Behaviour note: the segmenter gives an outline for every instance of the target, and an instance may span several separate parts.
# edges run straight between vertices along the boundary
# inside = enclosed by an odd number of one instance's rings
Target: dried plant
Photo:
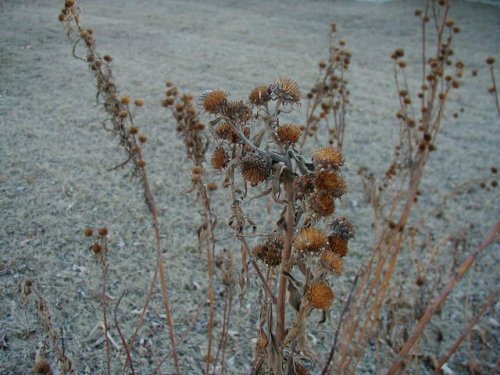
[[[413,215],[426,165],[436,145],[450,95],[460,88],[466,65],[454,56],[455,37],[461,30],[449,16],[450,2],[426,0],[425,9],[414,12],[422,26],[422,61],[420,86],[415,93],[408,79],[404,48],[397,48],[392,55],[399,108],[396,115],[400,125],[400,136],[389,168],[380,182],[366,167],[362,172],[373,210],[377,242],[366,265],[360,269],[342,306],[327,358],[319,358],[308,333],[320,312],[319,325],[327,320],[338,293],[333,285],[340,280],[355,230],[350,220],[337,214],[338,202],[349,190],[342,171],[345,162],[343,152],[347,110],[350,103],[347,75],[352,57],[344,40],[336,41],[336,24],[331,24],[331,40],[328,61],[319,63],[320,76],[309,93],[305,125],[287,122],[286,117],[301,103],[302,95],[297,83],[288,77],[282,77],[271,83],[255,87],[244,100],[231,100],[229,90],[207,90],[196,100],[169,81],[162,105],[171,110],[188,159],[192,161],[191,182],[202,212],[202,221],[197,232],[200,254],[206,255],[208,315],[205,374],[223,373],[228,370],[225,359],[233,306],[233,290],[238,280],[241,305],[257,279],[259,287],[253,306],[259,311],[259,321],[253,332],[255,344],[251,374],[270,374],[355,373],[382,326],[386,328],[387,345],[375,344],[380,353],[393,353],[380,360],[381,367],[394,374],[411,367],[418,357],[413,351],[430,320],[483,250],[496,239],[500,224],[495,224],[482,243],[462,262],[456,255],[450,275],[436,272],[436,284],[444,288],[438,293],[423,293],[433,262],[439,257],[443,243],[433,243],[425,234],[423,221]],[[107,116],[103,126],[114,134],[125,151],[125,160],[116,169],[132,163],[133,173],[140,179],[156,242],[156,270],[134,331],[128,342],[118,323],[117,313],[121,296],[114,307],[114,322],[121,341],[121,347],[110,337],[110,299],[107,295],[108,269],[107,229],[85,230],[85,235],[94,238],[91,248],[101,267],[102,288],[101,294],[107,373],[112,373],[112,352],[114,348],[125,351],[122,369],[135,373],[133,350],[158,278],[165,309],[171,350],[156,361],[151,372],[160,373],[162,365],[172,356],[174,373],[183,373],[177,347],[189,334],[204,307],[204,300],[190,324],[179,337],[174,330],[155,199],[150,187],[143,150],[148,139],[134,122],[135,111],[144,105],[144,101],[119,94],[112,72],[112,56],[97,53],[95,31],[82,27],[80,9],[75,0],[66,0],[59,17],[73,43],[73,55],[87,64],[96,81],[97,97]],[[403,305],[403,287],[397,288],[394,283],[395,275],[406,270],[398,265],[406,245],[415,255],[417,247],[427,250],[420,260],[412,257],[419,295]],[[69,357],[57,346],[60,339],[51,325],[47,304],[39,297],[40,320],[51,338],[51,348],[63,373],[73,371]],[[240,248],[241,272],[235,277],[232,251],[218,247],[216,233],[221,221],[229,226]],[[219,186],[211,178],[213,172],[223,176],[222,188],[230,213],[227,220],[218,220],[212,209],[212,194]],[[305,146],[307,138],[327,131],[329,143],[309,154]],[[248,212],[250,204],[262,207],[268,204],[269,219],[257,224]],[[434,369],[439,371],[472,329],[470,324]],[[406,324],[398,320],[406,311],[419,319],[417,324]],[[472,321],[477,321],[495,302],[491,296]],[[494,87],[490,92],[499,106],[491,57],[488,61]],[[216,287],[219,282],[224,288],[222,310],[217,300]],[[41,350],[37,356],[41,371],[46,371],[45,358]],[[458,236],[446,236],[458,247],[464,243]],[[208,124],[201,121],[202,116],[208,116]],[[435,40],[429,49],[430,34]]]

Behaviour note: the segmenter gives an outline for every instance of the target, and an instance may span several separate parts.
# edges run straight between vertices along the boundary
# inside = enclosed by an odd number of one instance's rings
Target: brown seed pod
[[[328,146],[320,149],[316,151],[313,155],[313,161],[315,165],[319,168],[323,167],[326,168],[338,169],[343,165],[344,161],[343,154],[335,148]]]
[[[260,86],[255,88],[254,88],[249,95],[249,100],[252,104],[257,105],[262,105],[268,102],[271,98],[268,91],[268,86]]]
[[[108,229],[106,227],[102,227],[98,229],[98,231],[99,235],[104,237],[107,236],[108,232]]]
[[[282,124],[277,130],[277,137],[279,141],[285,144],[294,144],[300,139],[301,131],[300,127],[296,125],[290,124]]]
[[[122,96],[120,100],[121,104],[125,105],[129,105],[131,102],[131,97],[127,95],[126,96]]]
[[[342,257],[346,256],[348,253],[348,242],[342,237],[338,235],[332,235],[328,237],[329,247],[332,252],[337,254]]]
[[[342,274],[344,268],[344,264],[343,257],[338,254],[331,251],[327,249],[323,251],[321,255],[320,262],[321,266],[328,270],[330,272],[336,275]]]
[[[318,252],[322,250],[328,244],[328,240],[327,235],[320,230],[313,227],[303,229],[299,234],[297,234],[294,240],[294,245],[298,252]]]
[[[322,281],[318,281],[312,283],[309,287],[307,293],[307,297],[308,301],[313,308],[325,310],[329,309],[335,297],[333,292],[326,282]]]
[[[229,157],[226,152],[224,148],[220,146],[215,149],[211,159],[211,163],[213,168],[217,170],[221,170],[225,168],[227,165],[229,161]]]
[[[212,114],[216,114],[220,112],[227,102],[227,93],[221,90],[215,90],[203,95],[202,100],[203,106],[206,111]]]
[[[332,215],[335,211],[335,204],[333,196],[327,192],[318,192],[311,197],[311,207],[314,212],[321,216],[326,217]]]
[[[93,234],[93,229],[89,227],[88,227],[84,229],[84,235],[87,237],[91,237]]]
[[[252,153],[245,155],[242,161],[241,168],[243,176],[246,180],[250,182],[252,186],[256,185],[267,180],[271,176],[272,172],[272,164],[271,160],[265,157]]]

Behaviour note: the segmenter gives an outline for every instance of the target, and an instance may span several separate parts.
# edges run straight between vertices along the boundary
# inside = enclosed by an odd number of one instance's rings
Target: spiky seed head
[[[93,234],[93,229],[89,227],[86,227],[84,230],[84,235],[87,237],[91,237]]]
[[[277,137],[279,141],[285,144],[290,144],[290,145],[295,143],[300,139],[301,131],[300,127],[296,125],[290,124],[282,124],[277,130]]]
[[[307,293],[307,297],[308,301],[313,308],[317,309],[328,310],[332,304],[335,296],[331,288],[326,282],[322,281],[316,281],[311,284],[308,289]]]
[[[258,87],[254,88],[249,95],[249,100],[252,104],[257,105],[262,105],[268,102],[271,98],[268,91],[268,86],[263,85]]]
[[[146,161],[144,159],[141,159],[137,160],[137,166],[140,168],[144,168],[146,165]]]
[[[319,168],[327,168],[336,169],[340,168],[343,164],[344,160],[343,156],[340,151],[333,147],[328,146],[320,149],[316,151],[313,155],[313,161],[315,165]]]
[[[300,176],[296,178],[295,179],[293,183],[293,188],[298,192],[303,195],[307,195],[313,193],[315,185],[314,184],[314,179],[312,175],[310,174],[305,174],[307,175]]]
[[[215,134],[218,138],[227,140],[233,143],[237,143],[239,141],[239,137],[238,135],[230,123],[224,122],[226,123],[219,124],[215,129]]]
[[[203,107],[208,113],[215,114],[220,113],[221,109],[226,105],[227,101],[227,93],[221,90],[215,90],[207,93],[203,95],[201,99],[202,101]]]
[[[312,196],[311,203],[311,207],[314,212],[321,216],[326,217],[332,215],[335,211],[335,203],[332,195],[327,192],[319,192]]]
[[[138,138],[141,143],[146,143],[148,141],[148,137],[144,134],[140,134]]]
[[[347,185],[345,181],[339,174],[329,170],[322,170],[315,176],[314,181],[315,186],[319,190],[323,190],[331,194],[333,197],[338,198],[345,194],[347,191]]]
[[[277,237],[269,239],[265,242],[256,246],[253,250],[253,255],[261,260],[269,266],[273,267],[277,266],[281,263],[283,246],[283,241]]]
[[[322,250],[328,243],[328,239],[326,234],[320,230],[316,228],[312,227],[302,229],[297,235],[294,240],[294,245],[298,252],[318,252]]]
[[[327,249],[322,252],[320,260],[320,264],[327,270],[332,273],[336,275],[342,274],[344,267],[344,263],[343,258],[338,254]]]
[[[103,237],[107,236],[108,232],[108,231],[107,227],[102,227],[98,229],[98,231],[99,235]]]
[[[244,178],[251,183],[252,187],[256,185],[267,180],[271,176],[272,172],[272,163],[269,158],[252,153],[249,153],[243,158],[241,166],[242,173]]]
[[[249,121],[252,117],[252,110],[242,101],[230,101],[225,104],[221,109],[221,113],[227,117],[235,121],[241,122],[245,122]]]
[[[211,163],[213,168],[217,170],[221,170],[225,168],[227,165],[229,161],[229,157],[226,152],[224,148],[220,146],[215,149],[211,159]]]
[[[298,86],[296,82],[287,77],[284,77],[279,79],[274,83],[270,85],[269,90],[272,99],[280,99],[285,102],[298,103],[300,100],[300,91]]]
[[[131,126],[129,130],[130,132],[130,134],[137,134],[139,130],[140,129],[136,126]]]
[[[346,242],[353,238],[355,234],[355,227],[347,218],[343,217],[336,217],[330,225],[330,230],[332,234],[340,237],[346,241]],[[330,242],[331,245],[331,239]]]
[[[348,253],[348,243],[345,239],[338,235],[333,235],[328,237],[329,247],[330,251],[337,254],[342,257],[346,256]]]

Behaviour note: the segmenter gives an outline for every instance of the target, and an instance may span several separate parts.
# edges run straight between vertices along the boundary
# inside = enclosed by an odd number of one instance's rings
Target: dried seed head
[[[318,252],[326,246],[328,242],[327,235],[320,230],[313,227],[303,229],[295,238],[294,241],[294,245],[298,252]]]
[[[343,178],[338,174],[332,171],[327,170],[323,170],[316,175],[314,179],[314,184],[318,190],[323,190],[331,194],[333,197],[338,198],[345,194],[347,191],[347,185]]]
[[[89,227],[88,227],[84,229],[84,235],[87,237],[91,237],[93,234],[93,229]]]
[[[293,183],[293,187],[296,191],[302,195],[307,195],[313,193],[314,189],[313,176],[309,174],[298,177],[296,177]]]
[[[250,182],[252,186],[256,185],[267,180],[271,176],[272,172],[272,163],[270,159],[253,153],[250,153],[245,156],[242,161],[241,167],[243,176],[246,180]]]
[[[313,154],[313,161],[315,165],[319,168],[323,167],[326,168],[338,169],[343,165],[344,161],[343,155],[336,149],[332,147],[327,146],[320,149]]]
[[[136,163],[139,168],[144,168],[146,165],[146,161],[143,159],[138,159]]]
[[[214,150],[211,161],[212,167],[217,170],[221,170],[225,168],[227,165],[229,161],[229,157],[224,149],[221,145]]]
[[[296,103],[300,101],[300,91],[296,82],[286,77],[284,77],[279,79],[274,83],[270,85],[269,90],[272,99],[280,99],[285,102],[289,102]]]
[[[134,102],[135,105],[139,107],[142,107],[144,104],[144,100],[140,98],[137,98]]]
[[[329,309],[334,299],[334,294],[332,290],[326,282],[321,281],[317,281],[312,283],[309,287],[307,293],[307,298],[312,307],[316,309],[320,309],[325,310]]]
[[[175,101],[174,98],[170,97],[168,97],[162,101],[162,105],[165,107],[167,107],[171,106],[174,102]]]
[[[108,63],[113,61],[113,60],[112,56],[107,54],[108,55],[104,55],[103,58],[107,63],[108,61]]]
[[[494,64],[496,60],[494,59],[496,58],[491,56],[486,59],[486,63],[489,65],[493,65]]]
[[[53,372],[48,361],[45,358],[41,357],[37,358],[37,359],[33,368],[33,372],[37,374],[53,375]]]
[[[201,100],[203,104],[204,109],[211,114],[215,114],[220,113],[221,109],[226,105],[227,101],[227,93],[221,90],[214,90],[202,95]]]
[[[103,237],[107,236],[108,232],[108,229],[106,227],[102,227],[98,229],[98,231],[99,235]]]
[[[148,139],[148,137],[144,134],[140,134],[138,138],[141,143],[146,143]]]
[[[321,265],[330,272],[336,275],[341,275],[344,269],[344,264],[343,257],[338,254],[333,252],[329,250],[324,250],[321,255],[320,262]]]
[[[253,250],[254,256],[258,258],[268,265],[272,267],[278,266],[281,263],[283,247],[283,239],[278,236],[273,236],[269,238],[262,244],[257,245]]]
[[[137,134],[139,130],[140,129],[136,126],[131,126],[129,130],[130,132],[130,134]]]
[[[337,235],[333,235],[328,237],[329,247],[332,252],[337,254],[342,257],[346,256],[348,253],[348,244],[347,240]]]
[[[131,97],[127,95],[126,96],[122,96],[120,100],[120,102],[124,105],[129,105],[131,102]]]
[[[268,86],[260,86],[255,88],[254,88],[249,95],[249,100],[252,104],[257,105],[262,105],[268,102],[271,98],[268,91]]]
[[[279,141],[285,144],[293,144],[297,142],[299,140],[301,132],[300,127],[296,125],[290,124],[284,124],[278,128],[277,131],[277,137]]]
[[[341,237],[343,239],[347,242],[354,237],[355,233],[355,227],[347,218],[343,217],[336,217],[332,222],[330,226],[330,230],[332,235]]]
[[[238,135],[230,123],[225,122],[225,123],[220,124],[214,129],[215,134],[218,138],[227,140],[233,143],[237,143],[240,139]]]
[[[332,215],[335,211],[335,203],[332,195],[326,192],[319,192],[311,197],[311,207],[314,212],[319,215],[325,217]]]
[[[217,190],[218,187],[217,183],[213,182],[211,182],[207,184],[207,187],[209,191],[213,191]]]
[[[201,166],[197,165],[192,168],[192,173],[195,174],[201,174],[203,172],[203,168]]]
[[[201,175],[199,174],[194,174],[191,176],[191,180],[193,184],[195,184],[201,182]]]
[[[102,251],[102,246],[98,243],[97,242],[93,244],[90,248],[96,255],[101,253]]]
[[[221,113],[232,120],[242,122],[246,122],[252,118],[252,110],[242,101],[232,101],[226,103],[221,109]]]

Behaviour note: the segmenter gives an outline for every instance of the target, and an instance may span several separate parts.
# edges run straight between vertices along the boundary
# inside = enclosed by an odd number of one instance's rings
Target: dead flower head
[[[221,112],[221,111],[225,106],[227,102],[227,93],[221,90],[211,90],[203,93],[200,99],[201,104],[202,104],[204,109],[209,113],[213,114],[217,114]]]
[[[294,244],[297,251],[302,252],[317,252],[323,249],[327,245],[328,241],[327,235],[320,230],[314,227],[310,227],[304,229],[295,237]]]
[[[314,153],[312,158],[314,163],[317,168],[338,169],[343,165],[344,161],[343,154],[335,148],[328,146],[322,148],[318,150]]]
[[[269,86],[270,97],[274,100],[279,99],[286,103],[298,103],[300,100],[300,91],[296,82],[286,77],[284,77],[279,79],[275,82]]]
[[[299,140],[301,133],[300,127],[296,125],[290,124],[284,124],[277,129],[277,137],[279,141],[285,144],[293,144],[297,142]]]
[[[243,158],[241,167],[243,176],[246,180],[250,182],[252,186],[256,185],[267,180],[271,176],[272,172],[272,164],[271,160],[263,156],[258,155],[253,153],[249,153]]]
[[[309,287],[307,293],[307,298],[312,307],[316,309],[328,310],[330,307],[334,299],[334,294],[332,290],[326,282],[322,281],[318,281],[312,283]]]
[[[267,103],[271,98],[268,91],[269,86],[260,86],[255,88],[254,88],[249,95],[249,100],[252,104],[257,105],[263,105]]]

